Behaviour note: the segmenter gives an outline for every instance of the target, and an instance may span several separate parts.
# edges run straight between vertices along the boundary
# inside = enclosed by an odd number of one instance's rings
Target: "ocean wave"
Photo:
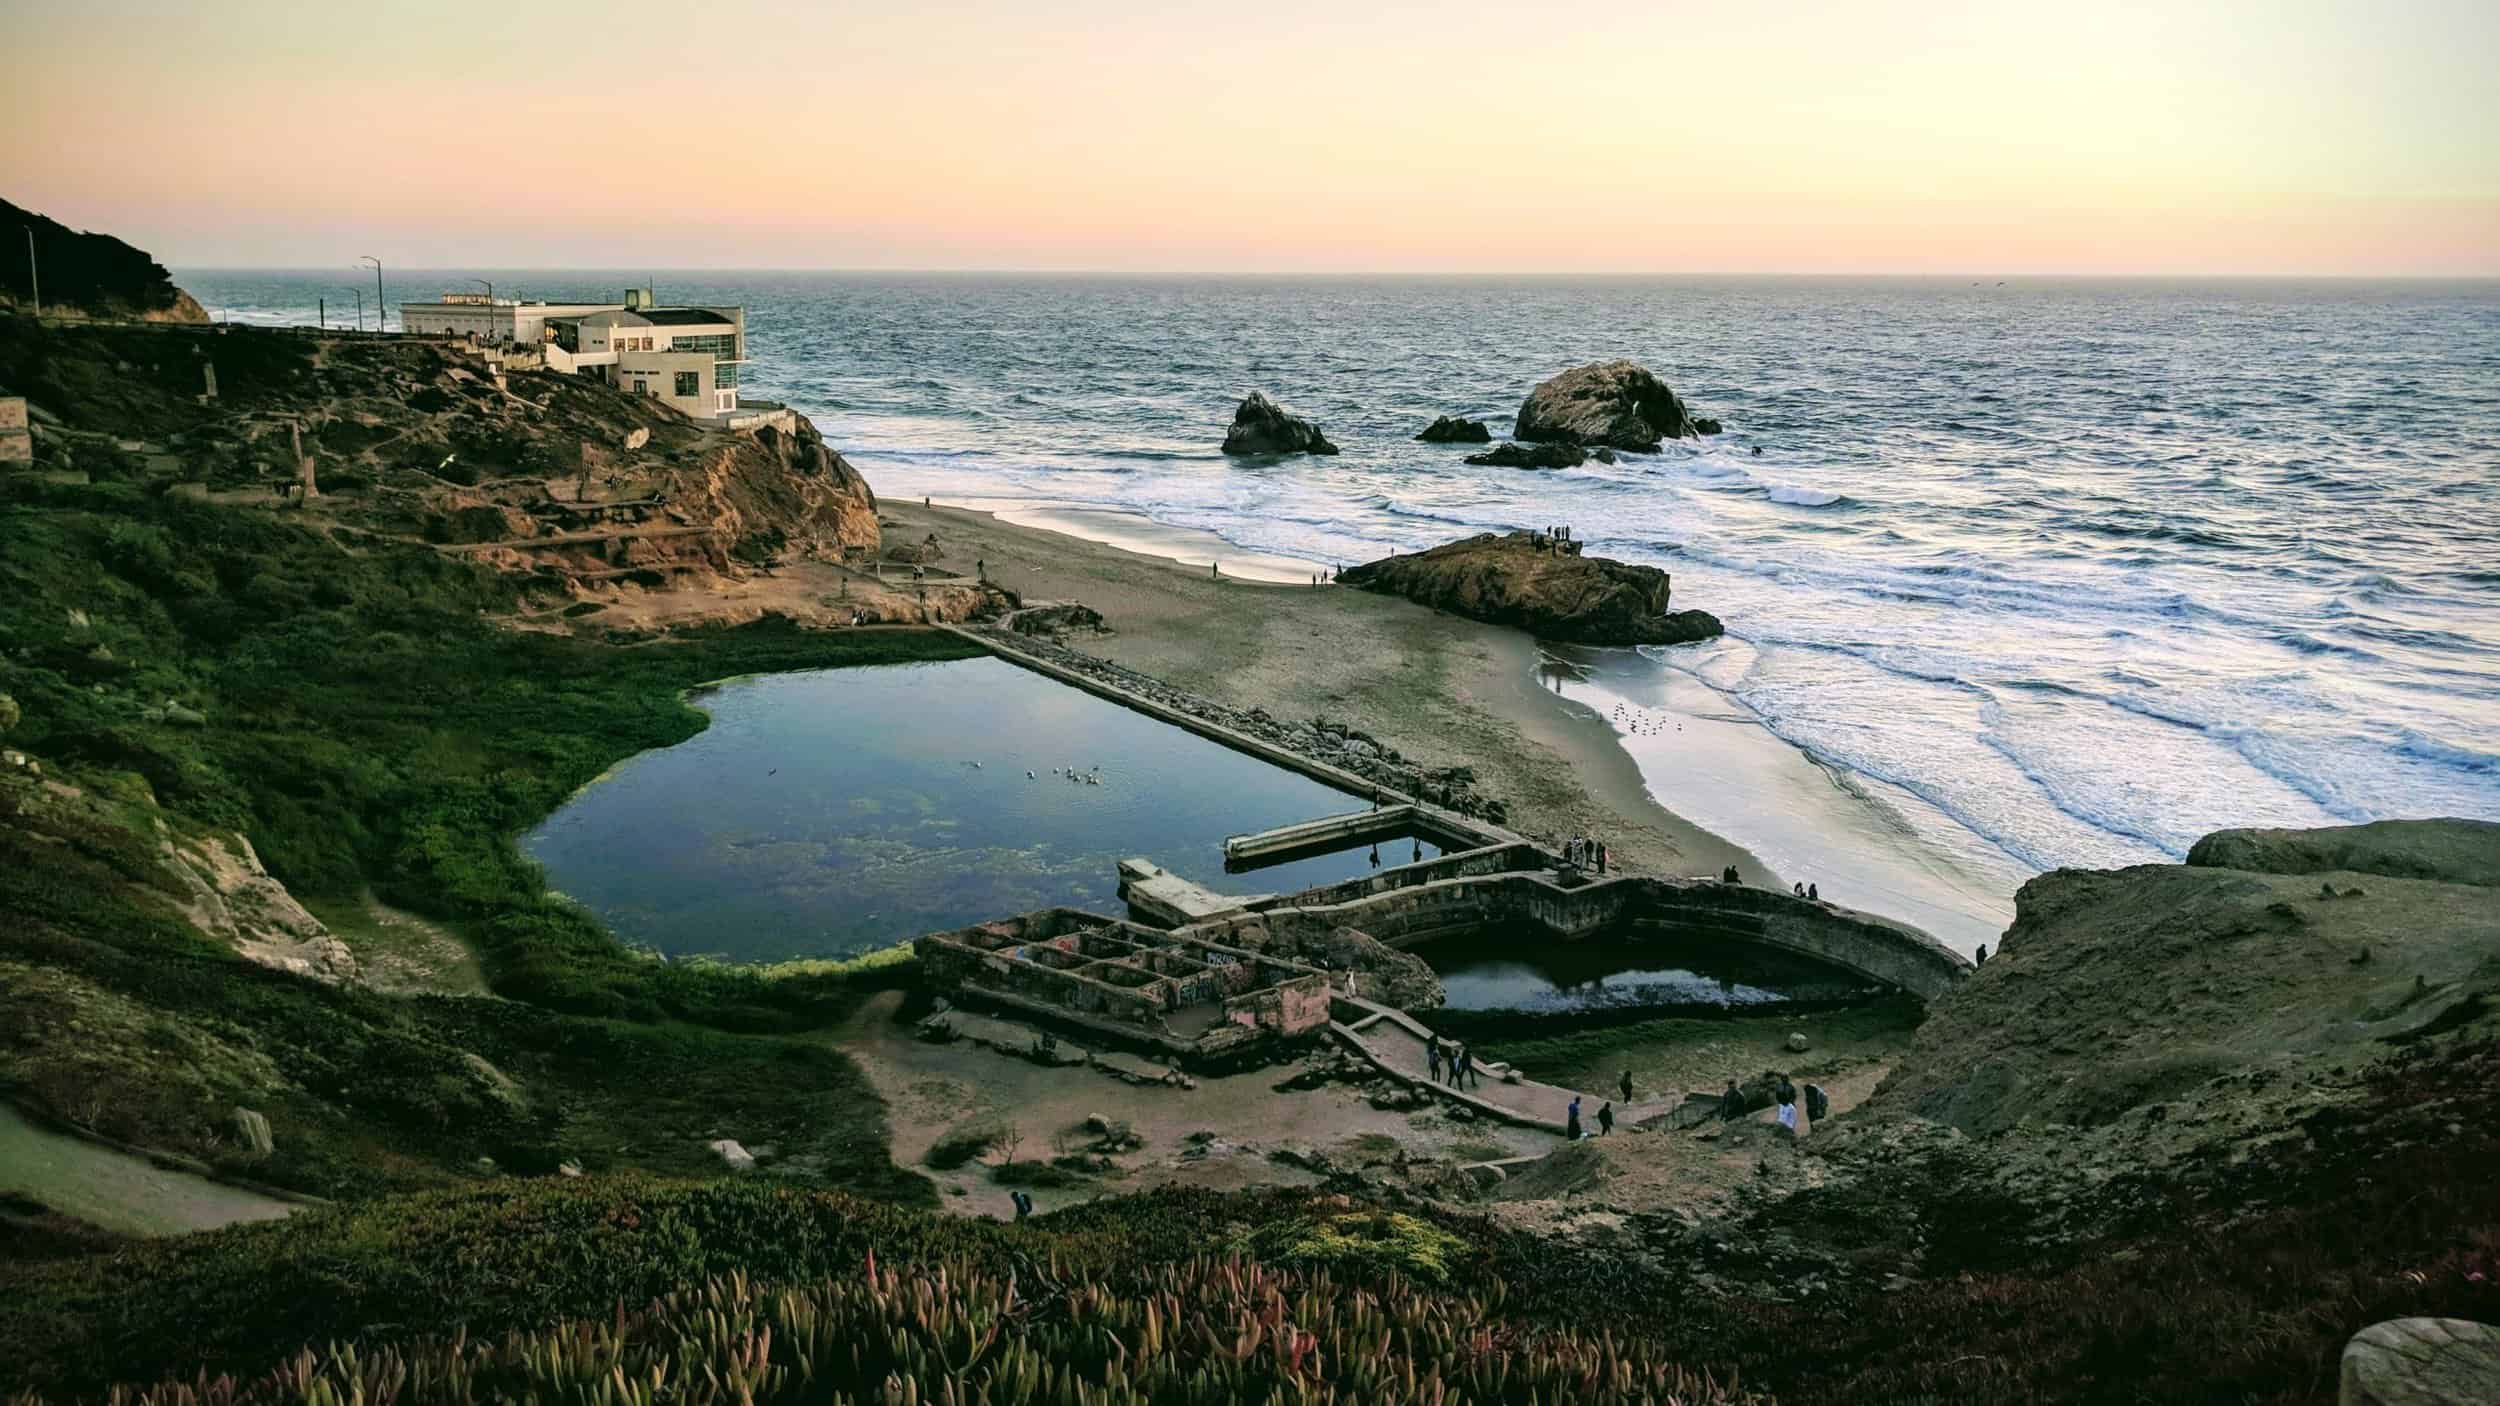
[[[1830,506],[1849,502],[1845,495],[1830,491],[1773,485],[1764,490],[1770,501],[1789,505],[1811,507]]]

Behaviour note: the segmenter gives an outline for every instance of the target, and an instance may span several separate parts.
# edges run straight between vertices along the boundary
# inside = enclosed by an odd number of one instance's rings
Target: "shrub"
[[[922,1160],[929,1167],[939,1170],[953,1170],[966,1165],[982,1156],[1004,1139],[1007,1130],[998,1124],[985,1121],[951,1130],[939,1138],[924,1155]]]

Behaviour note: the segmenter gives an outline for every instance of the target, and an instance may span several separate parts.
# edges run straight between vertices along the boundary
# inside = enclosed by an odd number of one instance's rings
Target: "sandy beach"
[[[1634,761],[1603,718],[1554,696],[1540,680],[1538,644],[1527,635],[1359,591],[1312,586],[1288,564],[1262,558],[1254,569],[1295,583],[1216,575],[1207,568],[1214,540],[1121,515],[1119,523],[1068,524],[1090,536],[1007,520],[993,512],[887,499],[879,505],[889,541],[938,535],[951,571],[984,566],[992,579],[1031,600],[1079,600],[1104,614],[1112,633],[1069,641],[1080,648],[1235,707],[1262,707],[1286,717],[1324,716],[1358,726],[1430,765],[1472,765],[1484,789],[1510,803],[1514,829],[1551,840],[1580,834],[1602,839],[1626,870],[1664,875],[1714,874],[1732,863],[1752,882],[1786,884],[1750,851],[1658,805]],[[1089,538],[1110,536],[1135,550]]]

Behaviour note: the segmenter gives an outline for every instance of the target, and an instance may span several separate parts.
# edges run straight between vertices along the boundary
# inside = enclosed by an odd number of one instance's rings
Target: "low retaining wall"
[[[1576,941],[1609,931],[1762,945],[1791,951],[1927,1000],[1942,995],[1973,968],[1967,959],[1926,934],[1780,892],[1704,880],[1675,881],[1623,876],[1567,889],[1543,873],[1509,873],[1432,879],[1334,903],[1292,903],[1294,911],[1360,929],[1390,946],[1411,947],[1438,937],[1507,924],[1533,926],[1550,937]],[[1275,916],[1287,905],[1277,904],[1263,910]]]

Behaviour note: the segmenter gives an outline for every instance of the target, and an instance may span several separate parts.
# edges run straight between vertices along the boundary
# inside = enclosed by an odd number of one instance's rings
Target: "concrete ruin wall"
[[[1206,1054],[1240,1047],[1246,1036],[1292,1038],[1316,1032],[1327,1023],[1329,977],[1317,969],[1210,941],[1203,935],[1168,933],[1071,909],[1050,909],[922,937],[913,944],[924,974],[938,988],[1085,1025],[1185,1053]],[[1164,1018],[1173,1011],[1197,1005],[1218,1005],[1224,1019],[1194,1041],[1176,1034]]]
[[[1281,908],[1327,906],[1446,879],[1549,870],[1555,861],[1532,844],[1520,841],[1446,854],[1432,859],[1383,870],[1379,873],[1256,901],[1248,905],[1255,911],[1269,911]]]
[[[1301,909],[1310,919],[1355,927],[1392,946],[1412,946],[1433,938],[1507,924],[1528,924],[1568,941],[1610,931],[1760,944],[1792,951],[1926,999],[1940,995],[1971,970],[1969,961],[1929,936],[1781,892],[1705,880],[1609,879],[1568,889],[1539,874],[1505,873],[1431,880],[1340,903]],[[1270,909],[1261,916],[1274,925],[1289,920],[1284,910]]]

